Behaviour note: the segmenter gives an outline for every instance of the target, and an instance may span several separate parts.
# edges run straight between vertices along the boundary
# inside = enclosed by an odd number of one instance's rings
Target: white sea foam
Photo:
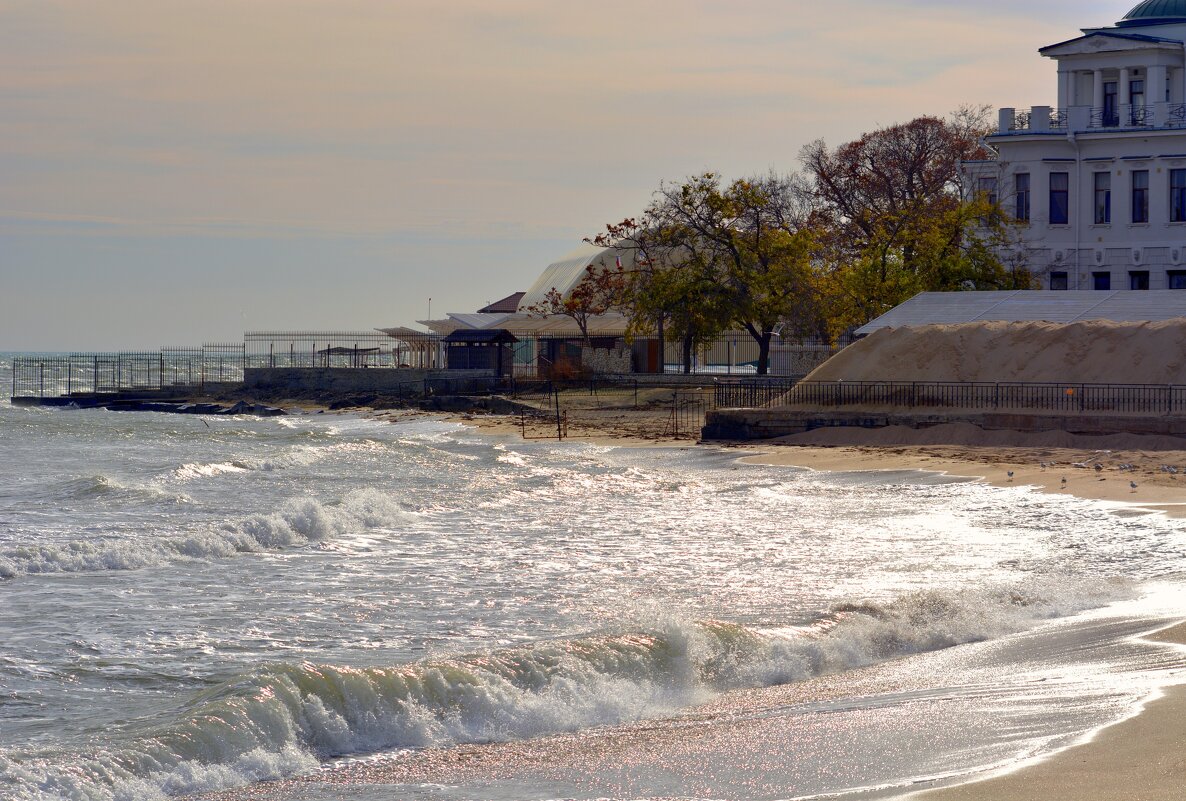
[[[397,530],[409,516],[392,497],[373,490],[359,490],[350,493],[338,504],[327,504],[311,499],[291,500],[274,513],[253,515],[224,523],[215,528],[184,535],[113,541],[74,540],[59,544],[40,544],[9,547],[0,552],[0,578],[13,578],[19,575],[107,570],[130,570],[182,561],[225,558],[240,554],[304,546],[354,534],[367,529]]]
[[[17,798],[158,799],[165,795],[201,792],[310,770],[320,758],[390,749],[518,739],[662,715],[727,690],[785,683],[1026,629],[1039,621],[1106,603],[1129,593],[1123,584],[1050,578],[1029,583],[950,593],[914,593],[885,604],[845,604],[808,630],[758,628],[720,621],[688,622],[668,618],[647,629],[550,642],[487,654],[365,669],[311,664],[274,664],[238,677],[197,695],[176,722],[148,729],[121,748],[71,757],[72,768],[42,757],[16,765],[0,763],[0,775]]]
[[[201,478],[205,478],[230,473],[245,472],[246,468],[233,463],[225,462],[223,463],[188,463],[180,466],[173,471],[174,477],[182,481],[187,481]]]

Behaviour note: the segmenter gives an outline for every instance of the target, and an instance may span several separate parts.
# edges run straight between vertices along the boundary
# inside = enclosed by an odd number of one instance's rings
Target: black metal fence
[[[788,377],[762,380],[746,380],[734,382],[718,382],[714,389],[714,405],[718,408],[757,408],[777,404],[800,382],[801,378]]]
[[[960,409],[1050,411],[1073,413],[1115,413],[1170,414],[1186,413],[1186,386],[1064,383],[1047,383],[798,381],[783,383],[769,381],[717,386],[715,396],[716,406],[722,408],[747,408],[796,405],[825,407],[866,406],[910,408],[956,408]]]
[[[365,331],[258,331],[245,333],[243,347],[250,367],[293,368],[394,368],[439,369],[444,366],[444,357],[439,334],[411,332],[392,334],[381,331]]]
[[[705,424],[707,401],[705,396],[702,392],[696,391],[681,390],[673,393],[670,416],[665,433],[676,439],[698,439]]]
[[[18,357],[13,360],[12,397],[63,397],[134,391],[160,391],[172,388],[185,389],[201,388],[209,384],[242,382],[245,359],[243,345],[214,343],[192,348],[166,348],[153,352],[77,353],[54,356]]]

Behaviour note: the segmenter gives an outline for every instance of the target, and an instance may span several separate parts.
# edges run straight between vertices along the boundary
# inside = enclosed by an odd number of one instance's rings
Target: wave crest
[[[164,793],[196,793],[311,769],[319,758],[389,749],[519,739],[653,717],[730,690],[786,683],[1030,628],[1039,621],[1127,597],[1130,589],[1119,583],[1053,579],[960,592],[916,592],[886,603],[843,604],[809,627],[759,627],[721,621],[661,621],[648,629],[545,642],[483,654],[374,668],[278,663],[234,678],[195,696],[175,722],[145,731],[125,748],[73,760],[74,770],[35,761],[23,765],[20,789],[70,784],[75,798],[157,798]]]
[[[409,517],[396,500],[374,490],[359,490],[349,494],[337,506],[307,499],[293,500],[274,513],[252,515],[236,521],[229,521],[214,529],[181,536],[114,542],[106,541],[76,540],[63,543],[10,547],[0,553],[0,578],[14,578],[20,575],[110,570],[130,570],[185,561],[227,558],[238,554],[263,552],[327,542],[370,528],[396,529]]]

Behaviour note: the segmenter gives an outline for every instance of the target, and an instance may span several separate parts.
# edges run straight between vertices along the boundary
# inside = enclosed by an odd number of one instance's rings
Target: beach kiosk
[[[446,365],[449,370],[466,369],[479,369],[492,370],[497,378],[513,375],[513,346],[519,340],[506,329],[459,329],[449,334],[443,339],[446,349]]]

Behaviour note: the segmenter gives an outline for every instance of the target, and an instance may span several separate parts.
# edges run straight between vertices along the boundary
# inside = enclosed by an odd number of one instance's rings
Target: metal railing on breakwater
[[[1047,411],[1073,413],[1186,414],[1186,386],[1172,385],[1005,382],[886,382],[832,381],[742,382],[716,387],[714,406],[718,408],[771,408],[791,406],[806,406],[836,409],[855,406],[987,410]]]
[[[235,344],[208,344],[200,347],[166,348],[152,352],[74,353],[57,356],[15,357],[12,369],[12,397],[65,397],[108,394],[135,391],[159,391],[171,389],[201,389],[207,385],[242,382],[245,363],[243,346]]]

